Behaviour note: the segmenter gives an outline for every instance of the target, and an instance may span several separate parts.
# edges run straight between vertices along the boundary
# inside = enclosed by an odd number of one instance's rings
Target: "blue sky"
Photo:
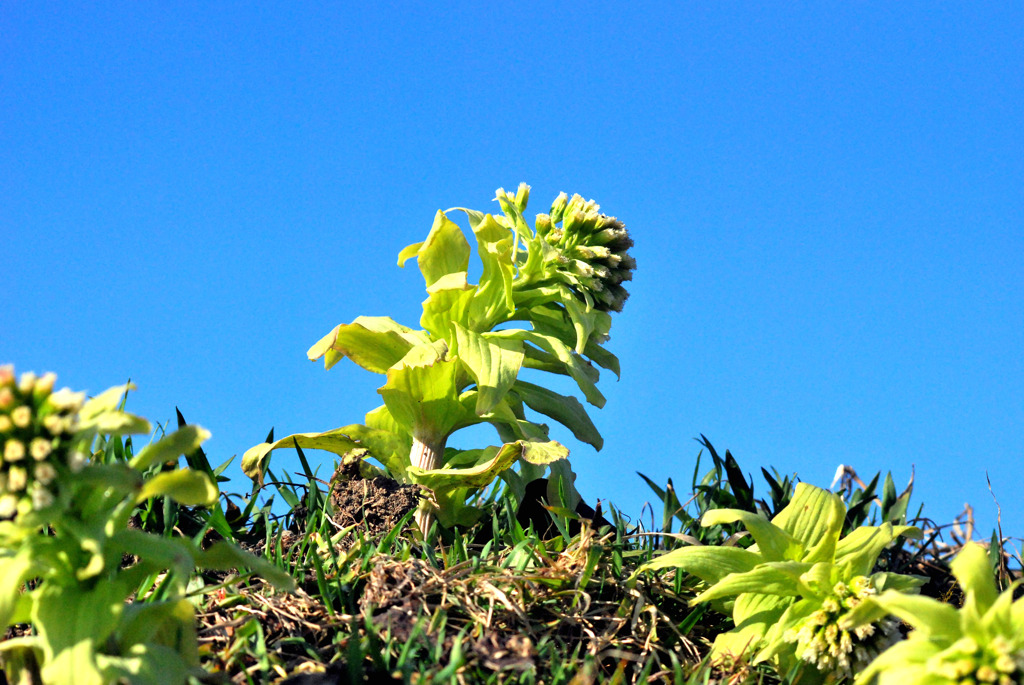
[[[0,6],[0,291],[0,358],[21,370],[56,371],[61,384],[96,392],[131,378],[139,386],[130,406],[155,421],[173,420],[175,406],[214,433],[207,450],[218,463],[260,441],[272,425],[279,435],[356,423],[378,402],[380,378],[345,362],[328,372],[305,359],[305,350],[335,325],[362,315],[386,315],[415,326],[424,294],[419,273],[394,265],[398,250],[425,237],[436,209],[460,205],[492,211],[495,188],[532,184],[531,212],[542,212],[561,190],[595,199],[629,226],[639,264],[625,311],[616,317],[609,346],[622,359],[622,379],[602,378],[607,407],[591,414],[607,440],[600,454],[567,438],[584,497],[610,500],[635,517],[650,494],[635,472],[688,484],[702,433],[756,477],[764,465],[826,487],[841,462],[867,475],[890,469],[901,487],[916,468],[915,499],[936,522],[948,522],[970,501],[986,536],[997,518],[986,472],[1001,506],[1004,533],[1024,536],[1024,394],[1024,6],[1017,3],[628,3],[404,4],[82,3],[9,2]],[[282,452],[277,467],[297,467]]]

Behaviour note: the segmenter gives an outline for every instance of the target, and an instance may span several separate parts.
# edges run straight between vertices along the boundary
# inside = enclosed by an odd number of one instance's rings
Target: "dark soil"
[[[418,506],[422,490],[420,486],[403,484],[382,476],[366,479],[360,473],[359,460],[348,463],[343,462],[338,468],[331,481],[331,503],[335,513],[334,520],[339,527],[360,526],[370,538],[379,538],[393,529],[407,514]]]

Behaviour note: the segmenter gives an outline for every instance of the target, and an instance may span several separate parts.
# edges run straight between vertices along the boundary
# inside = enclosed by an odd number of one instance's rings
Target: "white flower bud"
[[[47,372],[38,380],[35,386],[35,393],[38,395],[47,395],[51,393],[56,380],[56,375],[52,372]]]
[[[54,499],[53,494],[45,487],[40,483],[36,482],[32,488],[31,497],[33,508],[39,510],[49,506],[53,503]]]
[[[32,440],[29,450],[33,458],[37,461],[41,461],[47,458],[52,453],[52,443],[47,439],[39,437]]]
[[[14,366],[10,364],[0,366],[0,386],[12,383],[14,378]]]
[[[32,414],[31,408],[25,405],[21,405],[12,411],[10,417],[13,424],[19,428],[26,428],[31,424]]]
[[[79,410],[84,402],[86,396],[84,392],[74,392],[65,387],[51,394],[49,398],[50,404],[58,410],[75,411]]]
[[[47,462],[46,462],[35,465],[34,473],[35,479],[46,486],[56,478],[57,474],[56,470],[53,465]]]
[[[8,473],[8,490],[12,493],[17,493],[23,491],[27,484],[27,472],[24,468],[15,466],[17,467],[11,467]]]
[[[0,519],[11,519],[17,512],[18,499],[15,495],[9,494],[0,495]]]
[[[5,444],[3,457],[6,462],[14,462],[22,460],[25,455],[25,446],[21,441],[14,439],[8,439]]]
[[[8,385],[0,388],[0,410],[9,408],[15,401],[13,393]]]
[[[74,473],[78,473],[83,469],[87,462],[87,456],[79,451],[75,451],[68,455],[68,468]]]
[[[5,433],[11,430],[13,426],[10,418],[6,415],[0,415],[0,433]]]
[[[21,375],[18,385],[18,389],[24,394],[27,394],[31,392],[35,384],[37,377],[35,373],[31,372],[26,372]]]

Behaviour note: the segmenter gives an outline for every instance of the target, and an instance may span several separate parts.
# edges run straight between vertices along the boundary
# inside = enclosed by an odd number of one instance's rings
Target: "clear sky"
[[[279,436],[358,422],[379,400],[380,377],[345,362],[328,372],[304,358],[307,348],[336,325],[362,315],[385,315],[416,326],[424,293],[417,270],[396,268],[397,251],[424,238],[436,209],[462,205],[496,212],[494,189],[532,184],[531,213],[543,212],[561,190],[593,198],[626,223],[636,242],[637,270],[629,303],[613,324],[610,349],[622,359],[622,379],[601,378],[607,406],[591,414],[607,441],[601,453],[566,438],[585,498],[605,498],[635,517],[650,493],[635,472],[688,485],[701,432],[759,480],[762,465],[826,487],[841,462],[866,475],[890,469],[901,487],[916,468],[915,501],[938,522],[949,522],[970,501],[986,536],[997,518],[986,475],[1001,506],[1005,533],[1024,537],[1024,56],[1024,6],[1020,3],[275,3],[14,2],[0,4],[0,358],[22,370],[57,371],[60,384],[96,392],[130,378],[140,386],[129,407],[156,421],[173,421],[175,406],[214,433],[207,450],[216,464],[262,440],[272,425]],[[274,464],[297,469],[297,460],[281,452]]]

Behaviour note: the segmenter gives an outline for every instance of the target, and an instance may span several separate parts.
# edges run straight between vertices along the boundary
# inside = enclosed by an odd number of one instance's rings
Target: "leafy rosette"
[[[634,264],[625,252],[631,242],[618,221],[597,213],[597,205],[561,195],[551,215],[540,215],[536,232],[522,219],[530,191],[524,183],[514,195],[498,189],[502,217],[458,207],[467,217],[482,267],[479,283],[469,283],[468,274],[472,249],[462,229],[440,210],[425,241],[405,247],[398,256],[399,267],[415,257],[427,290],[418,331],[386,317],[361,317],[336,327],[307,352],[311,360],[323,359],[327,369],[346,357],[367,370],[387,376],[379,392],[385,404],[367,413],[364,423],[322,433],[299,434],[250,448],[243,457],[242,469],[255,480],[262,479],[270,452],[281,447],[321,448],[343,456],[357,449],[381,462],[396,479],[423,485],[432,494],[419,521],[422,529],[436,513],[444,525],[471,522],[477,513],[463,502],[500,475],[517,488],[550,468],[570,497],[574,494],[565,446],[550,439],[547,425],[527,419],[526,407],[565,425],[578,439],[600,449],[603,441],[581,402],[518,378],[522,369],[533,369],[572,377],[588,403],[601,408],[606,400],[596,386],[600,367],[619,373],[618,359],[604,348],[612,322],[608,310],[619,310],[626,295],[621,283],[629,278]],[[461,428],[480,423],[492,424],[504,444],[476,450],[454,450],[447,447],[448,438]],[[520,474],[509,470],[518,462]]]
[[[844,626],[852,630],[869,624],[890,613],[914,628],[907,638],[883,653],[858,675],[855,685],[974,685],[984,683],[1015,685],[1024,681],[1024,599],[1013,600],[1019,581],[999,594],[987,553],[980,545],[968,542],[952,562],[951,569],[964,594],[963,606],[959,609],[931,598],[887,591],[865,602],[847,617]]]
[[[700,578],[707,587],[692,602],[709,602],[721,611],[731,614],[736,628],[716,637],[712,655],[718,658],[751,658],[754,663],[773,661],[782,673],[803,665],[806,682],[822,681],[830,674],[850,677],[898,638],[895,623],[883,615],[854,628],[843,623],[864,601],[884,591],[916,592],[923,579],[887,572],[872,573],[879,554],[899,536],[921,537],[920,529],[909,526],[863,526],[840,538],[847,509],[838,495],[800,482],[790,503],[770,521],[762,515],[733,509],[712,510],[703,515],[702,526],[742,522],[756,544],[747,549],[733,546],[689,546],[674,550],[646,564],[641,570],[680,568]]]

